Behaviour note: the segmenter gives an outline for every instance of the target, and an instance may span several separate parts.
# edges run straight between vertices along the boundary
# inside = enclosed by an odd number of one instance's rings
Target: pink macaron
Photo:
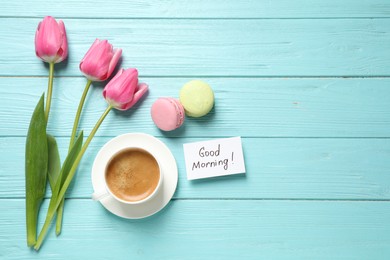
[[[169,97],[163,97],[157,99],[153,104],[151,108],[151,115],[152,119],[158,128],[165,131],[170,131],[174,130],[178,128],[183,124],[185,117],[185,112],[183,107],[180,102],[176,99]]]

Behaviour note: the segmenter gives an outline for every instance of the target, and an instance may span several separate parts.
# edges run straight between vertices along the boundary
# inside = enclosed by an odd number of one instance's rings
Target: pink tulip
[[[122,49],[113,49],[113,46],[106,40],[102,40],[96,39],[80,63],[80,69],[89,80],[94,81],[103,81],[109,78],[111,75],[120,58],[122,53]]]
[[[59,20],[58,23],[52,16],[46,16],[39,24],[35,36],[35,47],[36,55],[41,59],[46,62],[51,63],[58,63],[62,61],[67,58],[68,52],[68,47],[65,27],[63,21]]]
[[[130,108],[146,93],[148,89],[148,85],[144,83],[138,84],[138,73],[137,69],[131,68],[126,70],[122,69],[118,72],[115,76],[105,87],[103,91],[103,95],[107,102],[113,107],[119,110],[126,110]]]

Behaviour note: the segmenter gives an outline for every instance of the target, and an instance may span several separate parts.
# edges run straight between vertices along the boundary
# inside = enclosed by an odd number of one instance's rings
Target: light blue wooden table
[[[0,179],[0,259],[323,259],[390,259],[390,2],[386,0],[343,0],[207,1],[141,0],[116,3],[100,0],[68,1],[3,0],[0,9],[0,150],[1,156]],[[86,81],[78,69],[78,64],[95,38],[107,39],[123,51],[122,68],[135,67],[139,69],[140,79],[150,84],[150,95],[132,111],[111,113],[101,127],[83,159],[66,199],[63,232],[56,238],[53,228],[39,253],[27,248],[25,231],[24,148],[27,129],[33,108],[47,85],[47,67],[35,57],[33,41],[37,24],[46,14],[65,21],[70,48],[68,61],[57,66],[52,111],[48,131],[57,137],[63,158],[66,152],[76,107]],[[156,215],[142,220],[129,220],[116,217],[92,200],[91,167],[98,150],[109,140],[118,135],[132,132],[143,132],[157,137],[169,147],[177,160],[179,175],[178,187],[172,200],[165,209]],[[199,181],[187,181],[182,143],[242,135],[247,174]],[[182,84],[194,78],[208,81],[215,90],[216,108],[206,117],[199,119],[188,118],[183,129],[170,133],[163,133],[154,126],[149,114],[152,101],[161,96],[177,96]],[[95,85],[87,99],[81,125],[87,135],[106,106],[102,93],[102,85]],[[40,224],[48,204],[46,199]]]

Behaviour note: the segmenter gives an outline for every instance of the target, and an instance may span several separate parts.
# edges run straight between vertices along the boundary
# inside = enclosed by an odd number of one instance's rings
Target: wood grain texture
[[[2,229],[0,235],[0,254],[3,259],[91,259],[133,259],[184,259],[225,259],[257,259],[261,258],[278,259],[386,259],[390,252],[390,227],[387,222],[390,217],[389,202],[269,201],[191,201],[174,200],[160,213],[150,218],[139,221],[132,221],[119,218],[106,211],[99,203],[88,200],[73,200],[67,201],[64,219],[64,230],[60,237],[56,238],[52,229],[39,254],[26,249],[24,238],[23,208],[24,200],[0,200],[0,205]]]
[[[0,6],[0,156],[0,259],[280,259],[390,259],[390,134],[390,2],[386,0],[337,1],[239,0],[132,0],[116,1],[90,0],[16,1],[4,0]],[[67,195],[62,235],[56,239],[53,228],[40,253],[28,249],[25,241],[24,148],[27,129],[32,111],[42,92],[46,91],[48,67],[35,56],[33,41],[38,22],[47,14],[64,20],[68,32],[69,60],[56,66],[52,109],[48,130],[58,138],[61,155],[64,159],[78,100],[86,82],[78,68],[79,62],[96,38],[108,39],[115,47],[123,49],[122,67],[137,67],[142,81],[150,85],[150,93],[132,111],[111,113],[101,127],[86,154]],[[90,199],[92,191],[90,172],[95,155],[105,142],[117,135],[130,132],[143,132],[156,136],[170,148],[178,163],[179,181],[174,198],[163,211],[147,219],[133,221],[118,218]],[[231,136],[242,136],[247,173],[242,175],[195,181],[186,181],[182,143]],[[216,105],[209,115],[201,119],[187,118],[183,128],[169,133],[161,132],[154,126],[149,113],[153,101],[162,96],[178,97],[181,86],[195,77],[208,81],[215,91]],[[87,135],[106,106],[101,94],[104,84],[95,84],[87,99],[86,110],[81,119],[81,126]],[[42,224],[45,209],[39,218]]]
[[[138,67],[141,76],[230,76],[371,76],[390,76],[390,55],[388,44],[390,40],[390,19],[311,19],[229,20],[171,20],[115,19],[111,20],[101,19],[64,19],[67,29],[69,44],[69,60],[59,66],[58,75],[75,76],[80,75],[78,67],[80,61],[96,38],[109,39],[114,46],[123,49],[123,67]],[[35,76],[40,75],[47,75],[47,69],[34,55],[34,36],[37,25],[41,19],[33,18],[26,19],[2,18],[0,22],[1,47],[0,58],[0,75],[6,76],[25,75]]]
[[[204,140],[203,138],[160,138],[171,150],[177,161],[179,173],[179,181],[177,191],[173,197],[183,199],[287,199],[328,199],[337,200],[341,199],[362,200],[375,199],[390,200],[390,183],[387,176],[390,171],[390,139],[305,139],[285,138],[281,139],[243,138],[243,146],[247,173],[243,175],[195,181],[187,181],[182,143]],[[3,154],[3,161],[0,170],[0,198],[24,198],[24,165],[22,164],[25,138],[21,137],[13,138],[4,138],[0,139],[0,154]],[[91,181],[91,170],[94,159],[99,150],[112,137],[100,137],[94,139],[83,159],[73,183],[70,187],[67,198],[90,198],[93,191]],[[59,138],[58,142],[61,152],[62,159],[65,158],[69,138]]]
[[[300,0],[293,1],[285,0],[272,1],[262,0],[216,0],[212,1],[204,0],[124,0],[116,2],[100,0],[88,1],[69,0],[67,1],[56,0],[48,1],[39,1],[40,4],[33,0],[17,1],[3,0],[2,12],[0,17],[36,17],[40,18],[49,14],[56,17],[121,18],[125,18],[129,19],[136,18],[165,18],[169,19],[176,18],[242,18],[246,19],[251,18],[337,18],[355,18],[390,17],[390,5],[388,1],[384,0],[362,0],[358,1],[348,0],[341,1],[333,0],[324,1],[320,0],[310,0],[312,1]]]
[[[179,97],[180,87],[192,78],[141,78],[141,80],[150,84],[149,95],[133,109],[127,112],[112,112],[102,125],[97,134],[99,136],[114,136],[129,132],[143,132],[162,137],[215,137],[240,135],[246,137],[389,137],[390,119],[390,79],[272,79],[232,78],[201,78],[212,85],[215,92],[215,107],[208,116],[196,119],[187,117],[184,126],[176,131],[165,133],[156,128],[150,116],[150,107],[157,98],[163,96]],[[3,99],[3,104],[0,108],[0,116],[2,120],[0,127],[0,136],[24,136],[34,107],[41,94],[46,90],[47,78],[1,78],[0,83],[0,95],[7,98]],[[53,102],[49,122],[48,131],[56,136],[69,136],[80,97],[86,81],[83,77],[78,78],[55,78],[54,85]],[[106,103],[102,97],[102,87],[94,86],[89,94],[81,122],[81,128],[88,134],[106,107]]]

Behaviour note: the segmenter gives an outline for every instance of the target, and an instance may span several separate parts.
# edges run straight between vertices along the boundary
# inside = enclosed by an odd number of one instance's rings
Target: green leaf
[[[27,245],[30,247],[36,244],[37,222],[39,210],[46,190],[48,159],[48,145],[46,133],[46,121],[44,111],[44,95],[42,95],[33,113],[30,123],[26,140],[25,161],[25,175],[26,211]]]
[[[81,132],[77,138],[72,148],[66,158],[64,162],[64,164],[61,170],[61,185],[59,191],[58,189],[58,193],[62,186],[68,175],[70,170],[74,163],[77,157],[80,152],[82,146],[83,140],[83,131],[81,131]]]
[[[74,163],[81,149],[83,138],[83,132],[81,132],[76,141],[74,145],[68,154],[63,164],[61,169],[60,174],[56,182],[51,201],[53,201],[53,197],[54,198],[54,202],[57,202],[57,198],[58,194],[62,187],[62,186],[68,175],[70,170]]]
[[[52,192],[53,192],[55,185],[55,184],[60,173],[61,168],[60,157],[56,140],[54,136],[47,134],[48,150],[48,176],[49,182]]]
[[[61,177],[62,181],[61,184],[61,188],[68,175],[70,170],[73,165],[75,160],[80,152],[82,146],[83,138],[83,132],[81,132],[72,148],[69,153],[67,159],[68,161],[64,162],[63,171],[63,173]],[[61,233],[61,229],[63,216],[64,204],[65,200],[63,198],[61,202],[61,203],[57,210],[56,229],[55,231],[57,236]],[[59,188],[58,193],[60,190]]]

